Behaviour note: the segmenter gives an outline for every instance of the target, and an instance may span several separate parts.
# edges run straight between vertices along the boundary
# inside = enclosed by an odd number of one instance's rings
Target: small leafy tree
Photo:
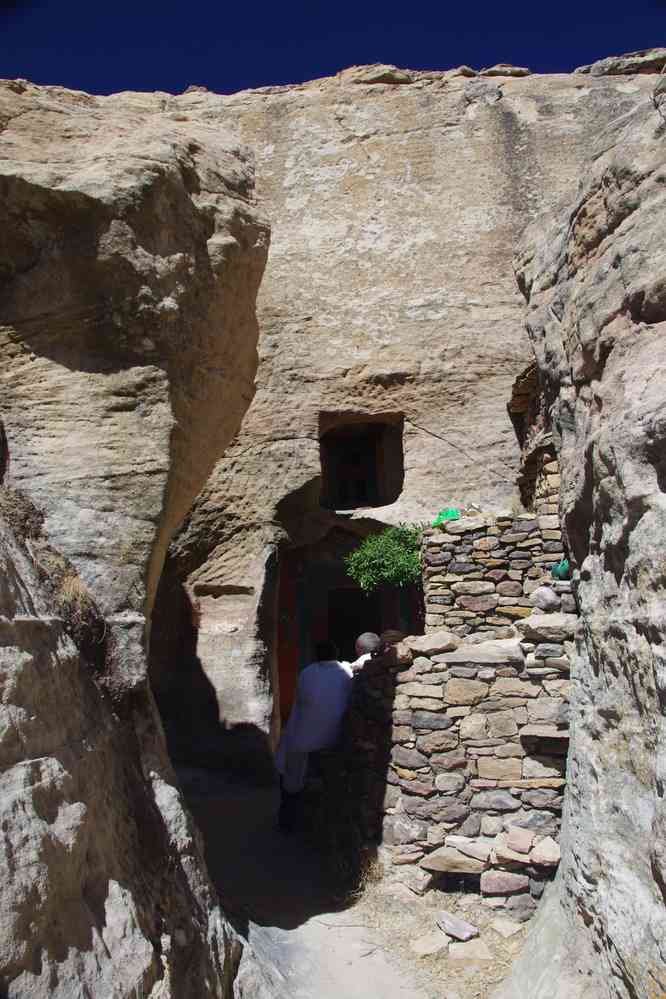
[[[397,527],[391,527],[365,538],[358,548],[344,558],[347,573],[367,594],[384,586],[404,587],[419,582],[421,574],[421,528],[402,524]]]

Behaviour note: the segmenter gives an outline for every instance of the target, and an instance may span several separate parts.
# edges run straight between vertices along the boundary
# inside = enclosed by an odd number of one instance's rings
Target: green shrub
[[[420,582],[421,573],[421,528],[402,524],[397,527],[391,527],[365,538],[357,549],[345,557],[346,572],[364,591],[369,593],[383,586],[403,587]]]

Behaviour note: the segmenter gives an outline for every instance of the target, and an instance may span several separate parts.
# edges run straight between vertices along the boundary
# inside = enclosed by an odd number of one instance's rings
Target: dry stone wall
[[[461,519],[427,534],[424,542],[425,585],[449,589],[448,629],[430,627],[424,636],[407,638],[383,657],[369,661],[357,679],[350,721],[352,741],[349,754],[352,796],[357,801],[364,835],[384,840],[394,875],[420,893],[445,878],[469,878],[492,907],[503,908],[521,921],[530,918],[559,861],[559,837],[569,734],[570,656],[577,618],[571,582],[553,580],[547,570],[562,557],[562,541],[557,539],[557,551],[544,551],[544,534],[560,536],[555,516],[545,514],[520,517],[478,515]],[[544,506],[551,502],[551,491],[540,499]],[[505,580],[518,592],[506,594]],[[488,603],[469,605],[482,596]],[[556,472],[550,468],[551,490]]]
[[[443,529],[427,530],[424,537],[424,595],[426,611],[426,631],[445,627],[461,637],[474,634],[478,640],[510,637],[513,624],[531,613],[534,606],[541,601],[547,610],[560,609],[570,612],[574,609],[569,584],[550,594],[538,592],[544,579],[550,579],[549,570],[565,556],[559,519],[556,513],[528,513],[516,516],[500,514],[487,516],[478,515],[448,522]],[[557,508],[556,501],[559,484],[558,466],[555,461],[545,465],[539,480],[538,510]]]

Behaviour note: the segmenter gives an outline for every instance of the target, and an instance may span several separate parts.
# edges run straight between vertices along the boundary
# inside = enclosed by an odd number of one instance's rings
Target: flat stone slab
[[[409,945],[413,953],[420,957],[426,957],[440,953],[448,948],[450,941],[449,937],[445,933],[440,930],[435,930],[411,941]]]
[[[442,629],[430,633],[426,635],[413,637],[409,636],[404,640],[409,649],[423,656],[429,657],[438,653],[443,653],[455,650],[461,643],[461,638],[447,630]]]
[[[453,535],[457,535],[469,532],[483,529],[489,525],[490,521],[487,516],[481,515],[477,517],[468,517],[460,518],[455,521],[448,521],[443,524],[446,533]]]
[[[493,930],[505,939],[507,939],[513,936],[521,930],[521,925],[513,920],[506,917],[498,916],[490,923],[490,928]]]
[[[454,651],[444,653],[435,657],[435,661],[439,663],[504,664],[517,663],[522,664],[524,660],[523,652],[517,639],[497,639],[492,641],[463,643]],[[563,615],[573,617],[573,621],[578,620],[572,615]],[[551,618],[556,615],[546,615]]]
[[[506,844],[509,849],[520,854],[528,854],[534,842],[535,836],[535,831],[516,826],[513,826],[508,830]]]
[[[466,855],[451,847],[443,846],[423,858],[420,862],[420,867],[425,870],[440,873],[469,873],[476,874],[484,872],[488,863]]]
[[[576,615],[556,612],[549,614],[540,614],[534,613],[527,617],[516,622],[515,626],[526,640],[547,643],[558,643],[573,638],[578,619]]]
[[[539,739],[543,738],[569,741],[569,730],[559,729],[556,726],[543,724],[524,725],[519,734],[521,739],[528,739],[530,738]]]
[[[445,910],[441,910],[436,917],[438,927],[446,934],[456,940],[465,942],[479,936],[479,930],[476,926]]]
[[[481,892],[485,895],[511,895],[528,891],[529,889],[529,879],[526,875],[497,870],[485,871],[481,876]]]
[[[463,961],[469,963],[486,962],[493,961],[494,957],[487,945],[480,939],[475,939],[465,942],[455,942],[450,944],[448,955],[450,960],[457,961]]]
[[[461,835],[451,835],[446,837],[445,841],[445,845],[453,848],[466,855],[481,861],[488,861],[491,851],[491,843],[476,838],[468,837]]]

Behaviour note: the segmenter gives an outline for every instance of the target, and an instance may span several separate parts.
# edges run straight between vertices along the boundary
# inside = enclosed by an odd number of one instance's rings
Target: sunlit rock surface
[[[251,397],[256,358],[254,299],[267,252],[268,233],[253,204],[251,156],[220,130],[168,111],[160,95],[103,98],[17,82],[0,84],[0,415],[3,422],[0,474],[3,480],[0,527],[0,757],[3,840],[0,861],[0,991],[10,997],[227,997],[243,947],[224,920],[206,872],[200,838],[184,806],[167,754],[160,722],[147,681],[146,620],[167,542],[237,427]],[[104,617],[102,635],[90,655],[79,652],[61,621],[63,594],[54,599],[48,565],[67,565],[69,601],[84,591]],[[20,531],[22,499],[6,485],[19,489],[42,513],[52,561],[47,564],[34,530]]]
[[[529,995],[531,999],[632,999],[666,994],[666,810],[663,791],[666,768],[666,703],[664,550],[666,535],[666,407],[664,389],[666,377],[666,249],[666,127],[650,101],[644,101],[634,114],[621,118],[601,136],[581,186],[566,212],[543,234],[533,233],[519,264],[519,277],[529,301],[528,329],[553,407],[553,423],[559,438],[564,522],[575,561],[581,624],[573,672],[572,735],[559,877],[509,983],[500,992],[502,999]]]

